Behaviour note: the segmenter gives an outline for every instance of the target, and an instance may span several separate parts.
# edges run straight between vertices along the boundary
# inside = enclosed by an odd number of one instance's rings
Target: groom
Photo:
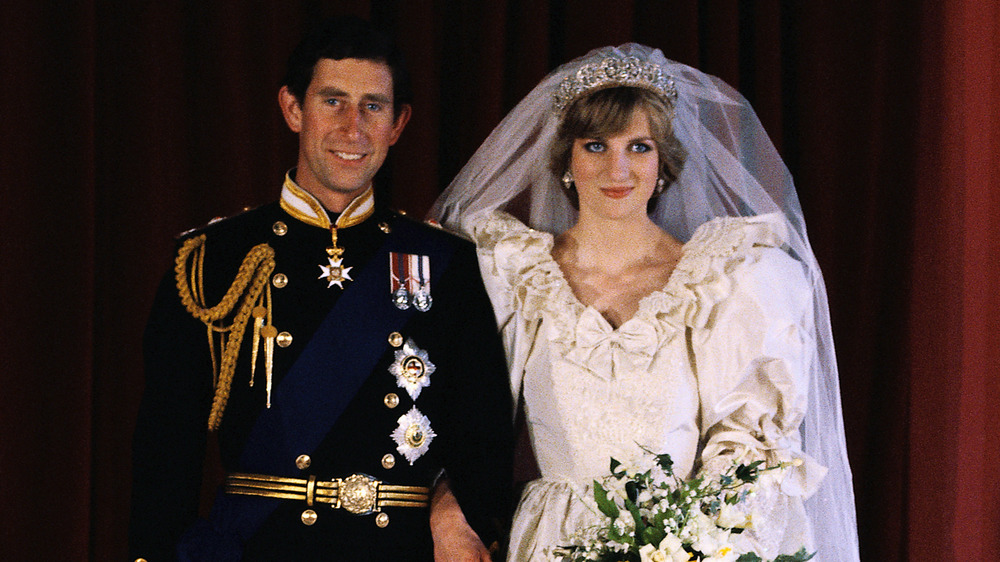
[[[490,559],[485,545],[496,546],[509,504],[512,439],[509,390],[503,353],[472,245],[390,211],[374,196],[373,179],[411,116],[406,75],[398,52],[388,38],[365,21],[351,18],[330,20],[303,39],[290,58],[279,101],[286,123],[299,137],[298,163],[285,177],[279,201],[182,235],[174,271],[163,278],[143,340],[146,386],[134,440],[130,551],[135,560],[373,560]],[[226,479],[207,520],[196,520],[208,433],[216,433]]]

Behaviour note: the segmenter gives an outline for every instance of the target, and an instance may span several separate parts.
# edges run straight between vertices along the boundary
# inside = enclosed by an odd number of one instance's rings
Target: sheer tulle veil
[[[746,99],[722,81],[691,67],[666,59],[660,51],[634,43],[595,50],[553,71],[504,118],[436,202],[429,215],[447,227],[468,233],[476,217],[500,208],[509,211],[533,228],[557,234],[575,223],[575,211],[561,191],[559,180],[548,168],[548,153],[559,119],[553,108],[553,94],[563,78],[612,53],[654,63],[673,78],[677,91],[673,124],[675,133],[688,153],[682,173],[659,200],[652,214],[657,224],[683,242],[688,240],[697,227],[715,217],[779,213],[787,220],[789,252],[803,263],[814,293],[815,356],[811,364],[809,407],[801,429],[804,452],[829,469],[817,493],[805,503],[812,522],[818,551],[815,561],[846,562],[859,560],[853,489],[845,442],[838,377],[825,286],[808,238],[800,204],[789,172]]]

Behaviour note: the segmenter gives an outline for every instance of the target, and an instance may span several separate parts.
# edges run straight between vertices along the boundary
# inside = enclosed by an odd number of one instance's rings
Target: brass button
[[[400,347],[403,343],[403,339],[402,335],[398,332],[391,332],[388,337],[388,342],[394,347]]]
[[[148,561],[144,558],[138,558],[133,562],[146,562]]]
[[[292,342],[292,336],[288,331],[284,331],[279,333],[276,337],[276,341],[277,345],[283,348],[288,347]]]
[[[307,509],[301,513],[301,519],[302,523],[308,526],[313,525],[316,521],[318,517],[317,512],[311,509]]]
[[[375,518],[376,525],[381,528],[387,527],[389,523],[389,516],[383,512],[378,514]]]
[[[273,285],[277,288],[282,288],[286,286],[288,282],[288,279],[286,275],[282,273],[278,273],[273,276],[272,281]]]
[[[387,234],[391,233],[391,229],[387,222],[382,222],[378,224],[379,228],[382,232]]]
[[[396,211],[398,212],[397,213],[402,216],[406,216],[407,214],[406,210],[400,209]]]
[[[297,457],[295,461],[296,467],[301,470],[304,470],[310,467],[311,463],[311,457],[304,454]]]
[[[388,393],[384,398],[384,402],[387,407],[391,409],[395,408],[399,403],[399,398],[397,394],[393,393]]]
[[[284,236],[287,232],[287,225],[281,221],[277,221],[273,224],[272,229],[275,234],[279,236]]]
[[[387,454],[383,456],[381,463],[385,469],[392,469],[395,465],[395,457],[391,454]]]

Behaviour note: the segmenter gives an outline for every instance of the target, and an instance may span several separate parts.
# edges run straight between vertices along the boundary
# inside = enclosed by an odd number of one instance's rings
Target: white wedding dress
[[[483,273],[505,340],[514,394],[522,400],[532,445],[542,477],[527,484],[513,522],[508,559],[518,561],[551,560],[551,547],[568,544],[570,533],[599,520],[580,498],[592,495],[591,481],[609,474],[610,457],[627,462],[643,449],[672,455],[676,474],[687,476],[698,470],[722,470],[735,456],[748,460],[765,459],[772,463],[802,459],[804,464],[787,472],[779,487],[764,491],[757,499],[755,508],[767,524],[744,536],[760,554],[769,558],[813,545],[802,503],[817,487],[826,470],[801,453],[799,430],[806,406],[812,326],[811,292],[802,265],[783,249],[783,223],[773,217],[719,218],[702,225],[683,247],[683,254],[665,287],[643,298],[634,316],[615,330],[598,311],[579,302],[552,256],[552,235],[530,229],[505,213],[495,212],[476,222],[474,232]]]

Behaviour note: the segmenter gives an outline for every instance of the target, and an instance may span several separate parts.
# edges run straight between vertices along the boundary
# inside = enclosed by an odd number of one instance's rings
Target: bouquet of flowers
[[[767,467],[760,461],[744,464],[735,463],[716,478],[703,475],[687,481],[675,475],[669,455],[648,452],[629,466],[611,458],[611,476],[594,482],[594,503],[606,521],[601,525],[579,530],[572,539],[575,544],[557,547],[552,554],[570,562],[596,561],[601,562],[766,562],[754,552],[740,552],[732,539],[753,525],[753,514],[746,504],[746,499],[754,494],[759,478],[766,473],[776,477],[789,465]],[[772,562],[802,562],[814,557],[803,548],[794,554],[777,556]]]

